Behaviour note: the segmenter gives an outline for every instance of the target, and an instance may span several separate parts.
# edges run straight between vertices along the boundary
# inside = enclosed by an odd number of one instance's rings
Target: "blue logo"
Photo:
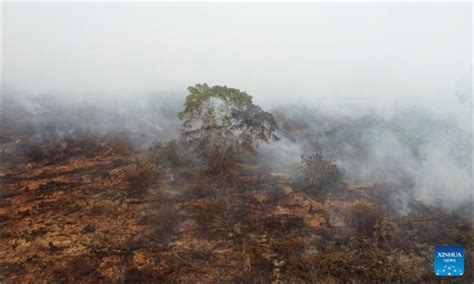
[[[444,246],[440,245],[435,248],[434,255],[434,273],[438,276],[462,276],[464,273],[464,248],[460,246]]]

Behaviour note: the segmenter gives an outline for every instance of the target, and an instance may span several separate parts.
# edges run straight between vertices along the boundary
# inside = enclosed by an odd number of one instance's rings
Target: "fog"
[[[200,4],[178,3],[101,3],[4,3],[2,17],[2,65],[4,98],[13,98],[28,112],[43,119],[60,121],[66,118],[84,127],[85,108],[95,109],[94,115],[89,116],[87,127],[101,132],[128,130],[146,133],[145,146],[155,139],[164,140],[178,137],[178,121],[175,115],[183,101],[188,86],[204,82],[238,88],[252,94],[255,103],[273,112],[280,111],[286,116],[306,120],[313,135],[294,142],[283,136],[280,142],[262,148],[261,157],[269,164],[293,167],[301,155],[317,150],[330,157],[344,170],[347,178],[364,179],[402,184],[408,175],[415,196],[425,202],[445,201],[448,206],[472,199],[471,177],[472,123],[471,115],[472,15],[470,3],[384,3],[306,3],[294,4],[214,3]],[[315,135],[333,127],[338,133],[331,139]],[[358,124],[366,116],[377,123]],[[52,97],[57,105],[53,107],[46,99]],[[320,144],[315,148],[309,145],[315,140]],[[54,111],[59,104],[63,112]],[[333,145],[337,141],[343,151]],[[405,143],[406,138],[416,144]]]
[[[464,77],[470,77],[471,63],[471,9],[469,3],[450,4],[446,3],[384,3],[326,3],[278,4],[228,3],[221,4],[151,3],[134,4],[120,3],[5,3],[3,13],[3,58],[4,83],[8,86],[35,93],[54,92],[68,96],[133,94],[150,91],[184,91],[186,87],[195,83],[224,84],[245,90],[254,96],[256,102],[263,105],[301,102],[303,100],[318,103],[322,100],[330,104],[343,102],[360,105],[391,106],[395,103],[429,104],[439,108],[454,105],[457,99],[452,96],[457,81]]]

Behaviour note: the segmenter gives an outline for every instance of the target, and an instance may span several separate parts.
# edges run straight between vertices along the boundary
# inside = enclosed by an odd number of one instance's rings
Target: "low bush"
[[[126,139],[119,137],[116,136],[112,137],[106,138],[102,144],[103,144],[104,151],[103,156],[116,155],[120,156],[124,156],[130,154],[132,150],[131,147],[130,143]]]
[[[375,226],[378,241],[383,244],[391,245],[398,240],[399,234],[399,229],[398,225],[387,217],[383,217]]]
[[[346,224],[354,230],[356,234],[373,235],[375,231],[377,225],[381,220],[382,217],[380,215],[372,204],[364,200],[365,201],[357,201],[347,210],[345,218]]]
[[[337,190],[341,187],[343,179],[343,175],[337,166],[333,164],[328,160],[323,157],[320,153],[316,153],[309,156],[301,156],[301,162],[298,168],[299,175],[302,179],[305,187],[307,191],[314,193],[318,193],[324,191],[333,191]]]
[[[159,164],[168,167],[177,167],[182,165],[186,163],[180,145],[175,141],[177,140],[172,140],[165,144],[159,142],[149,148],[150,159],[157,164]]]

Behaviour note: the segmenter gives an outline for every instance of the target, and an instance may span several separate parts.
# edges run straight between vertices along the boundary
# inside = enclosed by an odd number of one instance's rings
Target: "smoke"
[[[372,181],[396,186],[405,196],[428,204],[432,204],[451,209],[461,204],[470,204],[472,196],[472,151],[472,130],[466,120],[459,119],[459,116],[444,116],[421,107],[402,108],[387,116],[371,111],[366,111],[350,116],[314,108],[292,106],[280,108],[275,111],[282,131],[283,139],[272,145],[263,145],[260,154],[262,160],[273,170],[285,172],[295,176],[296,165],[300,162],[300,155],[309,155],[316,152],[320,152],[338,166],[344,172],[346,180]]]
[[[301,156],[320,152],[334,163],[343,171],[346,180],[369,181],[395,186],[400,189],[404,203],[411,199],[448,208],[470,204],[472,192],[472,130],[467,119],[467,105],[463,105],[465,113],[454,115],[444,115],[419,106],[394,110],[392,114],[384,115],[374,110],[358,111],[347,109],[338,112],[331,109],[296,105],[289,107],[280,107],[272,110],[280,127],[280,140],[274,143],[260,145],[258,159],[273,171],[286,173],[293,178],[297,176],[297,168]],[[32,125],[33,136],[37,141],[70,138],[84,132],[92,133],[97,136],[120,135],[130,138],[136,148],[145,149],[155,142],[179,138],[180,124],[177,114],[181,109],[185,98],[184,94],[142,94],[133,99],[128,96],[112,99],[91,100],[83,98],[69,99],[62,95],[28,95],[24,93],[8,93],[3,96],[2,115],[19,131]]]
[[[301,155],[320,151],[343,170],[347,179],[366,180],[395,184],[410,193],[412,197],[427,203],[440,203],[445,207],[471,200],[472,106],[471,70],[472,58],[471,3],[228,3],[224,4],[152,3],[4,3],[2,9],[2,76],[2,116],[33,127],[37,140],[51,134],[50,125],[62,125],[52,130],[58,138],[70,135],[79,129],[104,135],[126,133],[141,149],[158,140],[165,141],[179,137],[179,121],[176,115],[181,109],[187,87],[196,83],[227,85],[247,92],[254,97],[254,102],[275,114],[284,132],[279,142],[260,147],[260,157],[269,167],[293,175]]]
[[[134,99],[132,95],[119,98],[110,98],[92,99],[92,97],[68,98],[63,95],[32,94],[13,92],[5,92],[2,101],[2,131],[16,131],[17,135],[30,135],[39,142],[54,139],[72,138],[87,133],[93,135],[99,139],[108,136],[120,136],[129,139],[133,146],[138,149],[145,149],[157,141],[168,141],[179,137],[180,123],[177,114],[181,107],[183,99],[171,94],[141,94]]]

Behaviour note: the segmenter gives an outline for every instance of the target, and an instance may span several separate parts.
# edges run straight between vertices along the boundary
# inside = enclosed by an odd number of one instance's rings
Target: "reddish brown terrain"
[[[439,243],[458,243],[466,246],[466,276],[453,281],[463,281],[472,277],[472,252],[473,232],[471,224],[458,216],[413,202],[404,213],[397,211],[391,196],[394,191],[390,187],[367,182],[346,182],[338,192],[315,195],[301,189],[287,176],[270,172],[258,165],[246,164],[235,182],[210,175],[169,147],[141,152],[132,148],[127,138],[115,136],[98,137],[80,132],[69,138],[38,140],[33,137],[27,128],[6,129],[2,134],[1,195],[0,220],[0,282],[5,283],[32,282],[82,282],[86,283],[109,282],[214,282],[302,282],[437,281],[432,272],[433,247]]]

